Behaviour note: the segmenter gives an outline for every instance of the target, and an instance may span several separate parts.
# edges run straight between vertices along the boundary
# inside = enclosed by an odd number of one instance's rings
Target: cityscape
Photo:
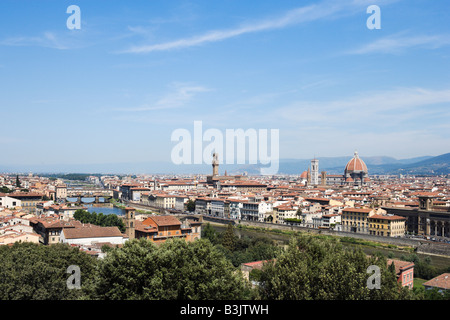
[[[0,54],[2,130],[0,142],[0,301],[176,301],[175,305],[149,304],[175,317],[277,317],[281,311],[296,311],[301,301],[448,301],[450,297],[450,112],[450,27],[445,13],[450,7],[445,1],[432,2],[393,0],[293,1],[246,3],[215,1],[117,1],[107,5],[99,1],[23,1],[22,5],[5,0],[0,35]]]

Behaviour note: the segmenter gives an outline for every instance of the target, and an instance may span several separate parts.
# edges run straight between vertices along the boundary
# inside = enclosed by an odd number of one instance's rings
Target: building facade
[[[373,215],[368,217],[369,229],[369,234],[372,235],[392,237],[403,237],[405,234],[405,224],[406,218],[398,216],[390,215]]]

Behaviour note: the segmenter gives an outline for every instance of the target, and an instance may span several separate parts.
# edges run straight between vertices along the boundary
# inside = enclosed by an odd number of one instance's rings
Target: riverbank
[[[109,204],[110,203],[115,207],[121,209],[125,209],[126,207],[125,205],[112,198],[109,200]]]

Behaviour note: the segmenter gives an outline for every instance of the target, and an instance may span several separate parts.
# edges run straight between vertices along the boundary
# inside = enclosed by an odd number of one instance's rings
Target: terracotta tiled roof
[[[370,219],[374,219],[391,220],[406,220],[406,218],[404,217],[398,216],[392,215],[394,216],[382,215],[374,215],[368,218]]]
[[[355,212],[368,213],[372,211],[372,209],[362,208],[346,208],[344,209],[343,210],[343,211],[348,212]]]
[[[345,170],[346,172],[351,171],[361,171],[368,172],[367,167],[363,160],[359,158],[358,154],[355,151],[355,156],[348,162],[345,168]]]
[[[102,227],[91,225],[76,228],[64,229],[64,237],[67,239],[88,238],[111,237],[122,237],[122,233],[120,231],[117,227]]]
[[[155,215],[148,218],[151,219],[159,226],[166,226],[181,225],[181,222],[176,218],[172,216],[166,215],[160,216]]]
[[[425,286],[441,288],[444,289],[449,290],[450,288],[450,273],[444,273],[422,284]]]
[[[393,263],[394,263],[395,269],[395,271],[397,275],[402,271],[415,266],[413,262],[397,260],[393,259],[387,259],[387,265],[389,266]]]

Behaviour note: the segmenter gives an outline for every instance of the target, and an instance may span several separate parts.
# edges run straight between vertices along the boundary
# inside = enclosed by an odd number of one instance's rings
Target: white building
[[[219,199],[215,198],[216,199],[211,199],[211,205],[210,214],[211,216],[223,218],[224,216],[225,202],[223,199]]]
[[[21,207],[22,205],[22,201],[11,197],[5,196],[4,197],[0,197],[0,207],[9,208]]]
[[[197,198],[195,201],[195,214],[199,214],[208,215],[210,214],[211,206],[211,202],[210,198]]]
[[[231,219],[236,220],[241,220],[241,210],[243,207],[243,202],[245,202],[245,200],[229,199],[228,198],[229,208],[229,214]]]
[[[286,218],[287,219],[293,219],[298,218],[297,213],[297,209],[289,205],[285,204],[280,204],[282,205],[274,206],[273,208],[273,212],[275,215],[276,222],[281,224],[285,223]]]
[[[327,214],[322,216],[322,226],[325,227],[330,228],[330,226],[334,226],[341,223],[341,216],[338,214]]]
[[[194,190],[197,188],[195,183],[191,182],[181,181],[165,181],[160,184],[160,189],[164,191],[189,191]]]
[[[317,220],[322,218],[322,213],[320,212],[315,213],[303,212],[301,215],[302,225],[307,227],[314,228],[316,224],[316,229],[320,223],[321,226],[321,221]]]
[[[272,205],[272,203],[264,202],[265,201],[262,201],[258,202],[244,202],[241,211],[241,219],[243,220],[254,221],[264,222],[265,214],[268,212],[273,210]]]

